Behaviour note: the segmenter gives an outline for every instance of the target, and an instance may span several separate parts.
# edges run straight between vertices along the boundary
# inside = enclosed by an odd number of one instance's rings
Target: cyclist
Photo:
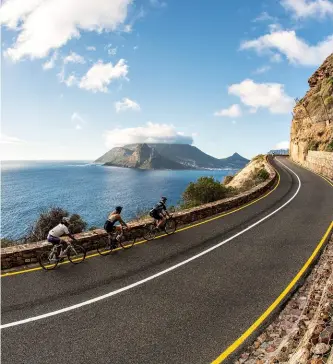
[[[60,237],[68,235],[71,239],[75,240],[75,237],[71,234],[70,233],[68,228],[70,221],[71,220],[67,217],[63,217],[60,223],[48,232],[47,241],[53,244],[53,245],[57,244],[61,244],[61,250],[58,258],[62,258],[66,256],[67,251],[68,243],[60,238]]]
[[[119,242],[123,234],[123,227],[125,227],[129,230],[129,226],[122,220],[121,214],[123,207],[121,206],[117,206],[114,211],[110,213],[104,225],[104,229],[106,230],[109,235],[115,231],[116,230],[120,232],[121,233],[117,235],[116,240]],[[120,225],[115,226],[115,225],[118,221]]]
[[[156,227],[159,228],[163,228],[164,224],[165,226],[166,218],[169,217],[170,217],[170,215],[167,210],[166,205],[167,198],[163,196],[162,195],[161,199],[158,204],[156,204],[154,208],[150,211],[150,216],[154,218],[156,221]]]

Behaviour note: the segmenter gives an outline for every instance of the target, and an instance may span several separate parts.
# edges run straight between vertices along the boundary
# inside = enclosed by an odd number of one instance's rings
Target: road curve
[[[127,251],[120,251],[114,256],[93,258],[78,266],[64,265],[51,272],[38,271],[2,278],[2,363],[136,363],[211,363],[253,324],[281,293],[305,263],[321,239],[333,219],[332,203],[333,199],[333,188],[324,179],[280,157],[277,163],[273,162],[281,177],[279,186],[265,198],[237,212],[181,232],[172,236],[137,246]],[[19,321],[40,316],[52,312],[57,314],[50,317],[43,316],[35,321],[7,327]],[[69,307],[86,302],[90,303],[74,309]],[[97,297],[104,297],[99,302],[92,302]],[[110,292],[118,292],[109,298]],[[65,312],[58,313],[63,308]]]

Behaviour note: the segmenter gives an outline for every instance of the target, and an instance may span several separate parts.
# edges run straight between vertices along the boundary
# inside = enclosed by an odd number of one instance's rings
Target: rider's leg
[[[116,240],[119,242],[121,239],[123,235],[123,227],[121,226],[116,226],[117,233]]]
[[[159,228],[163,228],[165,220],[165,217],[162,215],[160,215],[160,218],[157,223],[157,227]]]
[[[62,258],[66,256],[67,254],[68,243],[63,240],[59,240],[61,241],[59,242],[61,245],[61,250],[59,256],[59,258]]]

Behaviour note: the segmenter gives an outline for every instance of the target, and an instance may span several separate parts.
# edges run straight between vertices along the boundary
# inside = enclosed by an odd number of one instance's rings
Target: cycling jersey
[[[160,201],[158,204],[157,203],[153,209],[155,211],[159,213],[163,212],[161,211],[166,211],[167,209],[166,210],[166,205],[162,202]]]
[[[50,236],[58,238],[64,235],[68,235],[69,234],[69,230],[68,230],[67,226],[61,223],[49,231],[49,234]]]

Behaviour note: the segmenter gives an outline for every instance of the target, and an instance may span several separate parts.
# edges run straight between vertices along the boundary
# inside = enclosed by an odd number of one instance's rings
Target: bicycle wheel
[[[67,256],[70,262],[74,264],[78,264],[84,261],[86,256],[86,251],[81,245],[73,244],[68,248],[68,251]]]
[[[111,248],[110,250],[110,245],[108,237],[107,237],[100,239],[97,243],[96,248],[99,254],[103,256],[109,255],[112,251],[115,248]]]
[[[136,239],[133,234],[129,233],[127,233],[120,239],[119,243],[123,249],[128,249],[132,247],[135,243]]]
[[[176,230],[176,221],[172,218],[171,218],[167,220],[164,229],[166,233],[167,234],[169,235],[174,233]]]
[[[155,237],[157,232],[154,225],[150,224],[143,227],[143,237],[144,239],[150,241],[148,240],[153,240]]]
[[[52,270],[56,268],[59,262],[59,260],[55,251],[53,249],[50,251],[46,251],[42,253],[39,257],[39,263],[41,267],[45,270]]]

